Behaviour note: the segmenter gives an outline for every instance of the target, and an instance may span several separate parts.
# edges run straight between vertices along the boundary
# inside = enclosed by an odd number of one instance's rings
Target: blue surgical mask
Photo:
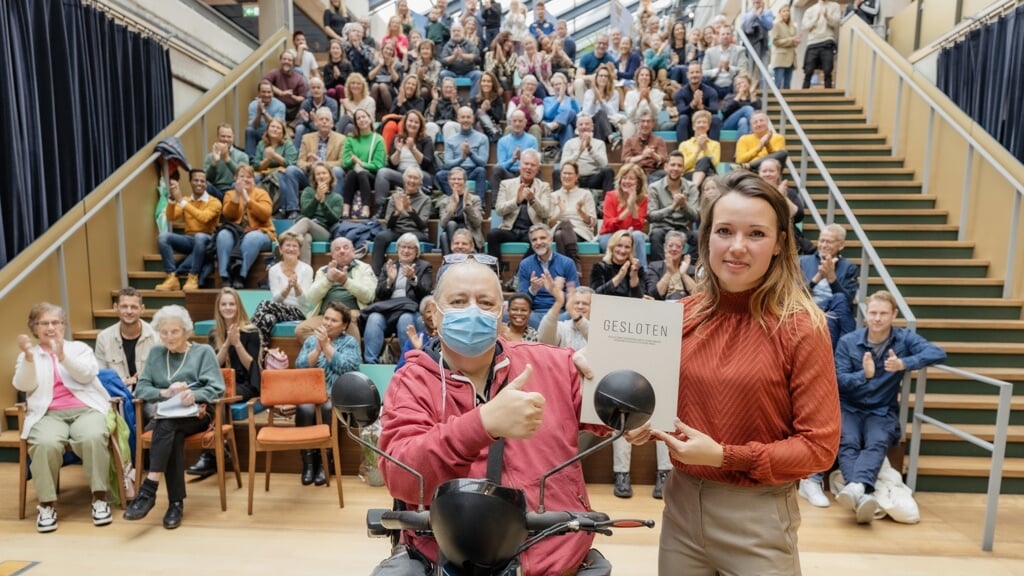
[[[498,320],[497,316],[487,313],[475,305],[464,308],[453,308],[443,311],[443,318],[440,330],[440,336],[443,342],[454,352],[465,357],[475,357],[481,355],[495,344],[497,338]]]

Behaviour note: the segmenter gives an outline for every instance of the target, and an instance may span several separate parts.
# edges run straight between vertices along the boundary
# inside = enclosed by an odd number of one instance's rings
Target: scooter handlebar
[[[526,528],[532,533],[542,532],[562,524],[578,523],[576,530],[583,531],[605,530],[609,528],[653,527],[654,522],[649,520],[611,520],[607,514],[593,511],[573,512],[558,512],[551,511],[542,513],[530,512],[526,514]],[[382,528],[389,530],[401,530],[426,531],[431,531],[429,511],[407,511],[384,510],[380,511],[379,524]]]

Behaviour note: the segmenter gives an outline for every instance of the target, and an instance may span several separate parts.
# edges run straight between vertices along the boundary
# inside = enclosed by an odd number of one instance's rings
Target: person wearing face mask
[[[437,284],[434,323],[439,326],[439,337],[406,354],[406,365],[394,375],[384,399],[380,448],[425,475],[424,494],[431,495],[439,484],[454,478],[487,477],[490,454],[500,454],[500,484],[525,490],[528,509],[537,509],[539,476],[578,453],[578,428],[602,433],[605,428],[579,424],[581,382],[569,349],[508,341],[497,336],[502,304],[501,286],[492,269],[472,258],[451,266]],[[522,573],[527,576],[555,574],[592,574],[595,567],[580,568],[582,562],[598,564],[607,573],[611,566],[591,546],[593,535],[577,533],[541,541],[521,555]],[[431,538],[406,531],[393,555],[376,568],[373,574],[428,574],[432,563],[436,561],[437,543]],[[579,462],[557,474],[547,485],[545,504],[553,510],[589,508],[587,491]],[[391,496],[414,507],[419,500],[419,481],[393,464],[381,461],[381,471]]]

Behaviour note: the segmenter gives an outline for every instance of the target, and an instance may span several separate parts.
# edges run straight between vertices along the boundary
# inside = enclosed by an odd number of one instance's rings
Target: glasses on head
[[[444,262],[447,264],[456,264],[464,262],[471,259],[487,266],[493,266],[498,263],[498,259],[492,256],[486,254],[468,253],[470,254],[460,253],[452,253],[444,256]]]

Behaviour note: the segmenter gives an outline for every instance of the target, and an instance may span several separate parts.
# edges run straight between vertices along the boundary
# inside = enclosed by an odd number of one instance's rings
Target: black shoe
[[[245,288],[244,280],[239,278],[233,278],[231,281],[231,287],[236,290],[240,290]]]
[[[663,499],[663,495],[664,483],[670,471],[668,470],[658,470],[656,477],[656,482],[652,492],[652,497],[656,499]]]
[[[321,454],[320,450],[313,450],[313,467],[314,471],[313,476],[315,486],[322,486],[326,484],[327,478],[323,466]]]
[[[216,459],[212,450],[203,450],[195,464],[186,470],[186,474],[205,478],[214,474],[217,472]]]
[[[313,484],[314,479],[313,451],[309,450],[305,450],[301,451],[302,463],[301,485],[306,486]]]
[[[272,215],[272,219],[285,219],[287,218],[286,213],[283,209],[277,209]]]
[[[615,478],[614,495],[619,498],[631,498],[633,494],[631,484],[630,473],[615,473]]]
[[[183,503],[181,500],[176,502],[171,502],[169,507],[163,519],[163,526],[167,529],[174,529],[180,526],[183,514]]]
[[[297,210],[290,210],[292,211],[288,211],[285,215],[284,218],[288,220],[293,220],[293,221],[297,219],[301,216],[301,213]]]
[[[155,504],[155,494],[149,493],[145,491],[140,491],[136,497],[128,506],[123,514],[123,518],[130,521],[139,520],[145,517],[151,511]]]

